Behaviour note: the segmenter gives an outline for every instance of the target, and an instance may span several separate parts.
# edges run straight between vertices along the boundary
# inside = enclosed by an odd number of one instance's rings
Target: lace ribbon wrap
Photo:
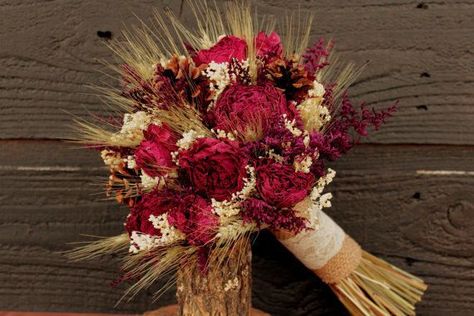
[[[350,237],[327,215],[321,210],[318,215],[319,222],[319,226],[314,229],[304,231],[296,235],[291,235],[285,232],[280,231],[274,233],[280,242],[291,252],[308,268],[314,272],[327,284],[332,284],[337,283],[351,274],[357,267],[361,260],[362,252],[360,246]]]

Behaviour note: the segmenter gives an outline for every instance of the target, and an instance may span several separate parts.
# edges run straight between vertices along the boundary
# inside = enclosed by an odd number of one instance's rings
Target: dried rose
[[[229,62],[234,58],[240,60],[245,60],[247,53],[247,45],[246,41],[235,36],[225,36],[218,41],[215,45],[208,49],[204,49],[196,52],[193,58],[194,61],[198,66],[202,64],[208,64],[212,62],[220,63]]]
[[[178,137],[165,125],[159,126],[152,123],[144,134],[145,138],[144,139],[137,148],[135,152],[135,158],[137,166],[143,170],[148,175],[152,177],[162,176],[169,172],[171,169],[176,168],[170,153],[177,150],[176,142]]]
[[[184,197],[178,207],[171,208],[170,212],[168,214],[168,222],[185,234],[189,243],[193,245],[204,245],[210,242],[215,235],[219,222],[219,218],[213,213],[211,204],[205,199],[197,195],[189,194]]]
[[[229,199],[233,193],[240,191],[244,185],[243,179],[246,177],[246,172],[247,156],[243,150],[239,148],[239,142],[224,139],[200,138],[195,141],[190,149],[181,153],[179,157],[179,165],[187,174],[195,192],[202,194],[220,201]]]
[[[128,233],[130,234],[135,231],[155,236],[161,236],[161,232],[155,228],[149,219],[151,215],[157,216],[168,212],[170,208],[174,207],[176,204],[176,200],[173,195],[165,191],[151,191],[151,192],[143,194],[140,201],[133,206],[129,215],[126,220],[125,227]]]
[[[258,192],[264,201],[270,205],[279,208],[290,208],[305,198],[310,193],[315,181],[314,176],[310,173],[296,172],[292,166],[270,161],[269,161],[256,168],[257,188]]]
[[[215,105],[209,113],[210,119],[215,128],[229,132],[237,132],[237,136],[246,140],[257,140],[264,136],[267,129],[276,119],[280,119],[282,114],[290,112],[287,106],[286,99],[282,92],[269,83],[265,83],[261,85],[251,85],[235,84],[227,88],[219,97]]]
[[[280,36],[275,32],[273,32],[267,35],[263,32],[259,32],[255,38],[255,45],[257,52],[257,56],[262,57],[281,57],[283,50],[283,46],[281,42]]]

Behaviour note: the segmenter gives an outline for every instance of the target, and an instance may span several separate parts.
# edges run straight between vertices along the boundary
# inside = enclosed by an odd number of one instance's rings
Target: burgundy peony
[[[153,227],[152,223],[149,221],[150,215],[157,216],[163,214],[176,205],[176,200],[173,195],[165,191],[153,191],[142,195],[141,200],[131,208],[131,212],[127,218],[125,225],[126,230],[130,235],[133,231],[137,231],[151,235],[160,236],[161,234],[159,230]]]
[[[276,120],[281,118],[282,114],[288,113],[288,111],[286,99],[282,92],[269,83],[261,85],[251,85],[235,84],[227,88],[220,96],[210,112],[210,118],[215,128],[229,132],[236,132],[245,139],[255,140],[263,136],[267,128]]]
[[[195,192],[202,194],[220,201],[230,198],[232,194],[241,190],[244,184],[243,180],[246,176],[247,155],[239,146],[238,142],[225,139],[199,138],[194,143],[189,150],[180,153],[179,160],[179,165],[187,174]]]
[[[305,198],[310,193],[315,181],[314,177],[311,173],[295,172],[293,166],[270,161],[256,168],[257,186],[258,192],[265,202],[272,206],[279,208],[290,208]]]
[[[185,234],[189,243],[193,245],[204,245],[210,242],[215,235],[219,221],[218,217],[213,213],[211,204],[205,199],[196,195],[191,194],[185,196],[178,207],[172,208],[168,214],[168,220],[170,224],[178,229]]]
[[[175,167],[173,160],[172,162],[171,152],[178,150],[176,144],[177,139],[176,135],[165,125],[161,126],[151,124],[145,132],[145,138],[144,139],[137,148],[135,152],[135,158],[137,166],[145,171],[146,174],[152,177],[161,176],[169,172],[169,169]]]
[[[275,32],[273,32],[268,35],[263,32],[259,32],[255,38],[255,45],[257,52],[257,56],[264,57],[280,57],[283,52],[283,46],[281,42],[280,36]]]
[[[214,46],[208,49],[204,49],[197,52],[193,58],[194,61],[198,66],[202,64],[208,64],[212,62],[220,63],[229,62],[234,58],[240,60],[245,60],[247,53],[247,45],[246,41],[235,36],[225,36],[218,41]]]

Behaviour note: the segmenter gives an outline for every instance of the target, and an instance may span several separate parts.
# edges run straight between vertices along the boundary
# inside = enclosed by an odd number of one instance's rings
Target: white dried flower
[[[321,98],[309,98],[296,107],[299,112],[305,128],[305,130],[310,132],[315,131],[319,131],[331,120],[331,116],[327,107],[326,107],[321,104],[322,100]]]
[[[313,162],[313,160],[311,156],[307,155],[302,159],[295,159],[294,163],[293,165],[296,172],[300,172],[309,173]]]
[[[153,236],[136,231],[131,232],[130,241],[130,245],[129,252],[132,253],[136,254],[140,251],[146,251],[152,249],[154,246],[154,240],[157,239]]]
[[[179,149],[184,150],[186,150],[190,148],[193,143],[197,138],[201,138],[205,136],[201,135],[200,135],[194,130],[190,130],[186,132],[185,131],[182,135],[182,138],[177,141],[176,145],[177,145]]]
[[[224,291],[226,292],[230,290],[238,289],[240,285],[240,282],[238,277],[237,276],[233,279],[231,279],[227,281],[224,287]]]
[[[141,186],[143,190],[148,191],[149,191],[161,184],[159,183],[165,180],[159,177],[152,177],[147,174],[142,170],[142,172],[140,176],[141,180]]]
[[[295,119],[291,120],[291,121],[287,119],[287,115],[285,114],[283,114],[284,121],[285,127],[288,130],[295,136],[298,137],[302,135],[303,133],[303,131],[302,131],[296,127],[295,126],[296,122]]]
[[[304,143],[305,148],[308,148],[310,144],[310,136],[308,135],[306,135],[303,140],[303,145]]]
[[[270,149],[266,152],[267,154],[267,156],[277,162],[283,162],[284,158],[280,155],[275,153],[274,150],[275,149]]]
[[[161,235],[159,238],[161,245],[169,245],[181,240],[185,240],[185,235],[180,231],[168,222],[168,215],[169,214],[165,213],[157,216],[150,215],[149,220],[152,224],[154,228],[160,230]]]
[[[154,118],[143,111],[139,111],[134,113],[125,113],[123,120],[123,124],[120,131],[112,136],[112,141],[123,143],[126,142],[136,146],[142,141],[143,137],[143,131],[147,129],[150,124],[153,123],[159,125],[161,124],[161,122],[153,119]]]
[[[325,176],[321,177],[317,182],[312,191],[310,195],[310,198],[314,201],[315,201],[320,198],[321,194],[326,186],[333,181],[334,178],[336,173],[334,169],[328,168],[328,170]]]
[[[236,201],[230,200],[218,201],[214,199],[211,199],[211,203],[212,207],[214,213],[220,217],[223,218],[229,217],[237,215],[240,211],[240,205],[241,204]]]
[[[203,72],[204,75],[209,78],[211,84],[209,88],[212,93],[213,91],[213,100],[215,101],[224,90],[230,83],[231,79],[229,75],[229,66],[228,62],[221,63],[211,62],[208,66]],[[209,106],[212,107],[212,105]]]
[[[325,93],[325,89],[323,85],[319,82],[316,80],[314,80],[313,83],[313,87],[308,91],[308,95],[311,97],[316,98],[321,98],[323,97]]]
[[[219,138],[227,138],[227,139],[235,141],[236,139],[235,135],[231,132],[225,132],[224,130],[216,129],[211,129],[212,132]]]
[[[240,200],[244,200],[248,198],[254,191],[256,186],[256,181],[255,168],[252,166],[247,165],[246,167],[245,167],[247,171],[248,177],[247,177],[243,179],[244,183],[242,190],[238,192],[233,194],[232,197],[233,200],[239,199]]]
[[[162,236],[154,236],[137,231],[133,231],[130,237],[130,245],[129,252],[133,253],[137,253],[141,251],[147,251],[152,249],[156,247],[162,247],[167,246],[185,239],[185,235],[174,227],[170,225],[167,218],[167,213],[158,216],[150,215],[149,220],[155,228],[160,230]]]
[[[322,195],[321,196],[319,199],[319,203],[320,203],[322,208],[328,208],[332,206],[331,204],[331,200],[333,196],[332,193],[329,192]]]
[[[113,151],[105,149],[101,151],[101,157],[103,160],[105,165],[109,166],[110,168],[114,169],[118,167],[122,164],[123,160],[120,153]]]
[[[127,164],[127,168],[130,169],[135,169],[137,165],[136,166],[136,162],[134,156],[130,155],[125,159],[125,161]]]

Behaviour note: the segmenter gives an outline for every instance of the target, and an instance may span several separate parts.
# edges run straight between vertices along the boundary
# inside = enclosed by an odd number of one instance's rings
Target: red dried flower
[[[135,152],[135,158],[137,166],[145,171],[146,174],[152,177],[161,176],[169,172],[170,169],[176,167],[173,161],[170,153],[177,150],[176,142],[178,137],[165,125],[159,126],[152,123],[144,133],[145,138],[138,146]]]
[[[288,113],[287,103],[285,97],[281,91],[269,83],[259,85],[250,85],[235,84],[227,88],[218,99],[213,109],[209,112],[213,127],[228,132],[237,132],[237,136],[246,140],[255,140],[261,138],[264,134],[267,128],[277,119],[281,118],[282,114]]]
[[[256,170],[257,183],[256,185],[258,192],[264,201],[270,205],[279,208],[292,208],[293,206],[307,197],[315,182],[315,178],[311,173],[295,172],[293,166],[279,163],[271,161],[267,161],[266,163],[257,167]]]
[[[196,52],[193,58],[194,61],[198,66],[202,64],[208,64],[211,62],[221,63],[226,62],[230,62],[234,58],[240,60],[245,59],[247,54],[247,45],[246,41],[235,36],[225,36],[218,41],[214,46],[208,49],[204,49]]]
[[[130,234],[134,231],[136,231],[155,236],[161,236],[161,232],[157,229],[153,227],[152,223],[149,221],[150,215],[158,216],[167,212],[176,205],[176,199],[172,193],[165,191],[151,191],[151,192],[143,194],[140,201],[133,206],[129,215],[126,220],[125,227],[128,233]]]
[[[246,177],[246,167],[248,159],[245,151],[240,148],[238,142],[225,139],[201,138],[196,140],[189,150],[180,153],[179,160],[179,165],[186,173],[193,188],[193,191],[202,194],[220,201],[229,199],[233,193],[240,191],[244,185],[243,179]]]
[[[259,32],[255,38],[255,47],[257,52],[257,56],[264,58],[281,57],[283,50],[283,46],[281,42],[280,36],[275,32],[273,32],[267,35],[263,32]]]
[[[314,43],[312,47],[307,48],[306,52],[303,55],[303,62],[305,69],[311,76],[315,76],[318,71],[323,68],[329,64],[327,60],[333,46],[333,42],[329,42],[326,46],[323,39],[321,39]]]
[[[178,207],[171,208],[170,212],[168,214],[168,222],[185,234],[189,243],[193,245],[204,245],[210,242],[215,235],[219,221],[218,217],[213,213],[211,204],[205,199],[192,193],[183,197]]]
[[[292,209],[280,209],[272,206],[259,199],[251,198],[242,202],[242,215],[244,222],[255,223],[260,226],[261,225],[266,224],[271,230],[282,229],[290,231],[296,234],[306,228],[306,221],[304,218],[296,216],[296,212]]]

